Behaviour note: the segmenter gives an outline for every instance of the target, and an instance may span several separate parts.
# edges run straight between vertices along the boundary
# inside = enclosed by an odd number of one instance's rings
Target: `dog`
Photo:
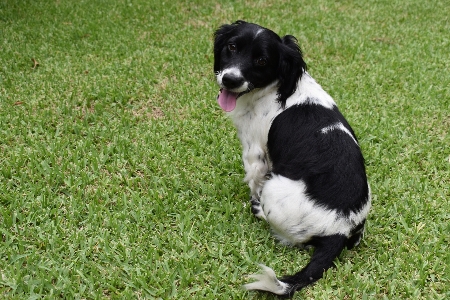
[[[345,247],[351,249],[359,244],[363,236],[366,219],[371,206],[371,195],[365,169],[364,159],[355,133],[337,107],[335,102],[309,74],[295,36],[287,35],[282,38],[272,31],[256,24],[239,20],[233,23],[220,26],[214,33],[214,72],[220,89],[217,101],[236,126],[243,149],[243,162],[246,175],[244,181],[249,185],[251,210],[255,216],[268,222],[276,238],[284,244],[299,247],[313,247],[314,251],[309,263],[297,273],[278,278],[270,267],[261,265],[261,274],[251,275],[257,281],[244,285],[244,289],[264,291],[290,298],[295,292],[313,283],[322,277],[324,272],[332,266]]]

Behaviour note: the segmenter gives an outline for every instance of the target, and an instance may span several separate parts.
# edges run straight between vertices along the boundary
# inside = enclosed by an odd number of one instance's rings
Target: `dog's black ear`
[[[248,23],[242,20],[238,20],[231,24],[225,24],[221,26],[215,31],[214,36],[214,72],[218,72],[220,67],[219,65],[220,57],[220,53],[225,45],[229,37],[229,35],[232,31],[237,25],[245,24]]]
[[[279,85],[278,90],[278,100],[283,108],[285,107],[286,101],[295,91],[297,87],[297,84],[302,75],[307,69],[307,65],[303,59],[301,50],[297,43],[295,36],[287,35],[282,38],[282,42],[280,45],[280,58],[278,72]]]

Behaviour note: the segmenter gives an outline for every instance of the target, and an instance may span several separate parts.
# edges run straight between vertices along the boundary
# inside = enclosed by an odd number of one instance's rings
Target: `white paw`
[[[251,203],[251,210],[252,212],[255,216],[256,217],[260,219],[266,220],[266,217],[264,213],[259,200],[254,197],[251,197],[250,201]]]

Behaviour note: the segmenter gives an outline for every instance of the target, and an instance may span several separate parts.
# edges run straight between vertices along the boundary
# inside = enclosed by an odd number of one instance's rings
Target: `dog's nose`
[[[235,74],[229,73],[227,73],[223,75],[222,80],[222,84],[228,89],[232,89],[237,88],[243,85],[245,81],[243,77]]]

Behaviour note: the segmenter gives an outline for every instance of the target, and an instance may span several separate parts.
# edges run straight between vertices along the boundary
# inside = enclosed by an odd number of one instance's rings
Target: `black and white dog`
[[[232,24],[223,25],[215,32],[214,51],[214,69],[220,90],[217,100],[222,109],[229,115],[237,128],[239,137],[243,147],[243,161],[246,174],[245,179],[251,190],[251,207],[255,216],[268,222],[277,238],[284,244],[302,247],[313,246],[314,252],[308,265],[296,274],[277,278],[271,268],[261,265],[263,273],[251,276],[258,281],[244,285],[247,290],[261,290],[288,297],[297,291],[321,278],[325,270],[329,269],[345,247],[349,249],[359,244],[363,235],[365,221],[371,205],[370,191],[365,172],[364,160],[354,132],[337,107],[334,101],[306,71],[306,64],[296,40],[293,36],[288,35],[281,38],[271,30],[245,21],[238,21]]]

